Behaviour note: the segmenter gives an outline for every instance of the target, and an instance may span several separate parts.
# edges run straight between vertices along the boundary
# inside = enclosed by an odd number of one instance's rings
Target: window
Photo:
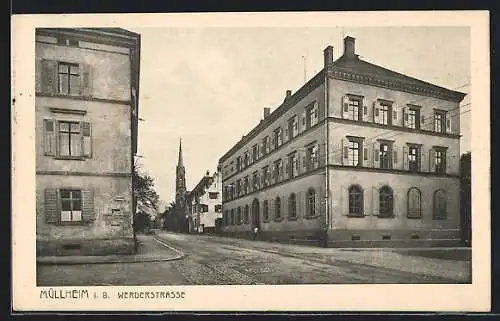
[[[419,150],[420,152],[420,147],[417,145],[409,145],[408,150],[408,167],[409,171],[414,172],[419,172],[420,170],[420,156]]]
[[[348,165],[353,166],[362,166],[362,160],[361,153],[362,153],[361,149],[362,141],[355,139],[350,139],[348,143],[348,149],[347,153]]]
[[[298,118],[299,117],[295,116],[288,120],[289,136],[289,140],[297,136],[298,134]]]
[[[236,160],[236,165],[237,171],[241,170],[242,168],[242,160],[241,156],[238,156]]]
[[[262,149],[263,155],[266,155],[269,151],[269,137],[267,136],[266,135],[263,139],[262,145]]]
[[[246,167],[249,165],[249,153],[247,150],[244,154],[243,164],[245,168]]]
[[[294,194],[296,193],[291,193],[288,200],[288,212],[289,218],[296,218],[297,216],[296,196],[296,195]]]
[[[379,123],[386,125],[390,125],[392,123],[391,120],[391,105],[387,103],[380,103],[379,110]]]
[[[381,217],[389,217],[393,216],[393,193],[392,189],[388,186],[384,186],[380,189],[379,194],[379,210],[380,208],[379,215]]]
[[[216,204],[214,208],[215,212],[219,212],[218,213],[222,212],[222,205],[220,204]]]
[[[58,93],[65,95],[75,95],[79,94],[80,90],[80,77],[79,68],[78,64],[72,64],[59,62],[58,65]]]
[[[274,163],[274,179],[276,183],[280,181],[282,176],[282,160],[280,159]]]
[[[434,131],[437,132],[445,132],[446,130],[446,113],[445,111],[435,110],[434,117]]]
[[[307,108],[306,112],[307,114],[307,128],[309,128],[316,125],[318,122],[318,107],[317,103],[314,103],[313,106]]]
[[[297,169],[298,169],[297,161],[297,157],[295,153],[292,154],[288,156],[288,177],[291,178],[296,177],[298,173]]]
[[[307,170],[311,170],[317,168],[318,166],[318,146],[316,145],[314,145],[307,148],[307,160],[306,167],[307,165]]]
[[[239,197],[241,192],[241,180],[237,180],[236,183],[235,194],[236,192],[236,197]]]
[[[239,226],[242,222],[241,209],[241,208],[242,207],[238,207],[237,210],[237,223]]]
[[[262,186],[264,187],[268,186],[269,180],[269,170],[268,166],[267,166],[262,169]]]
[[[249,206],[247,205],[245,205],[244,212],[244,224],[248,224],[249,222]]]
[[[392,144],[383,142],[385,143],[380,143],[380,152],[379,150],[380,156],[380,168],[387,169],[391,169],[392,167],[392,159],[391,154],[392,156]]]
[[[80,122],[66,122],[60,121],[59,124],[59,156],[82,156],[82,142],[80,130]]]
[[[307,195],[307,216],[311,217],[315,216],[316,212],[316,211],[315,190],[311,188],[311,189],[308,190]]]
[[[447,206],[446,193],[442,190],[438,190],[434,193],[433,206],[433,218],[436,219],[446,219],[447,217]]]
[[[235,219],[235,214],[234,209],[231,209],[231,212],[230,225],[235,225],[236,220]]]
[[[404,121],[405,125],[405,127],[415,129],[420,129],[420,107],[414,106],[406,108],[408,109],[404,116],[405,117]]]
[[[280,219],[281,217],[281,201],[280,197],[277,197],[275,201],[275,219]]]
[[[442,175],[446,173],[446,149],[442,148],[439,148],[435,147],[434,150],[434,170],[436,174],[438,174]]]
[[[255,161],[259,159],[259,149],[257,144],[253,145],[252,149],[253,159]]]
[[[255,191],[259,189],[259,181],[258,172],[254,172],[253,175],[253,190]]]
[[[249,181],[248,176],[244,178],[243,185],[243,192],[244,194],[248,194],[249,192]]]
[[[283,137],[282,128],[279,128],[274,131],[274,148],[276,149],[282,145],[283,141]]]
[[[82,194],[81,190],[62,189],[60,190],[61,210],[61,222],[78,222],[82,221]]]
[[[209,198],[212,199],[217,199],[219,197],[219,193],[217,192],[209,192]]]
[[[269,213],[268,200],[264,200],[263,205],[263,219],[266,221],[270,220],[269,219]]]
[[[353,97],[349,97],[348,100],[348,117],[346,118],[353,120],[362,120],[362,114],[360,109],[362,104],[362,99]]]
[[[352,185],[354,186],[349,187],[348,191],[349,197],[349,215],[354,216],[363,216],[363,191],[360,186],[356,185]]]
[[[408,190],[408,210],[407,214],[408,218],[420,218],[421,216],[421,194],[420,190],[414,187],[413,187]]]

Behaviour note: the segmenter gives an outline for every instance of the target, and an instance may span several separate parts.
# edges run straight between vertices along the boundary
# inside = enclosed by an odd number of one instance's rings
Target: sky
[[[284,99],[286,90],[297,91],[308,80],[323,68],[323,50],[329,45],[334,46],[334,60],[341,56],[343,49],[343,36],[356,37],[356,53],[364,60],[381,66],[434,84],[466,93],[470,91],[470,32],[468,27],[405,27],[343,28],[274,28],[126,28],[141,35],[141,59],[139,105],[139,157],[143,168],[153,179],[163,205],[174,200],[176,167],[178,156],[179,139],[182,138],[183,158],[186,171],[187,190],[192,189],[208,170],[212,174],[216,169],[219,158],[262,120],[264,107],[277,108]],[[465,105],[461,110],[461,152],[470,151],[470,107],[466,104],[471,100],[468,94],[461,104]]]

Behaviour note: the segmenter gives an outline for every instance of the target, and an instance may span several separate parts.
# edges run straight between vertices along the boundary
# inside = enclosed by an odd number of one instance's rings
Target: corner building
[[[140,35],[118,28],[44,28],[36,30],[35,109],[36,114],[36,215],[37,255],[84,255],[125,254],[135,252],[132,224],[136,203],[132,190],[134,158],[137,148],[140,42]]]
[[[283,103],[271,113],[269,108],[265,108],[263,120],[220,159],[223,184],[223,233],[243,237],[251,235],[252,227],[259,226],[259,238],[265,240],[332,246],[439,246],[459,244],[460,235],[459,151],[460,137],[460,103],[466,94],[428,83],[361,60],[355,52],[355,38],[345,37],[343,56],[333,62],[333,47],[329,46],[324,50],[324,68],[293,94],[288,90]]]

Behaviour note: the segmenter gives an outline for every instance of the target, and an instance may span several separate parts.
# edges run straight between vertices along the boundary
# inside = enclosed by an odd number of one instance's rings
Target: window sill
[[[297,216],[290,216],[286,218],[288,219],[286,220],[291,221],[297,221],[298,220]]]
[[[447,218],[445,217],[433,217],[433,220],[447,220]]]
[[[274,218],[275,223],[276,222],[280,222],[284,220],[284,218],[282,217],[278,217],[280,218]]]
[[[52,158],[55,158],[53,159],[60,160],[74,160],[85,161],[86,159],[85,157],[77,156],[72,157],[70,156],[57,156]]]
[[[420,216],[407,216],[407,219],[422,219],[422,218],[421,214]]]
[[[351,213],[347,214],[348,217],[353,218],[363,218],[367,215],[363,214],[354,214]]]
[[[56,223],[51,223],[58,226],[83,226],[87,225],[92,222],[79,221],[71,222],[64,222],[60,221]]]
[[[319,218],[321,216],[319,215],[316,215],[312,216],[305,216],[304,218],[308,220],[313,219]]]
[[[390,219],[395,218],[395,215],[394,214],[388,215],[379,215],[381,214],[375,216],[379,217],[377,218]]]

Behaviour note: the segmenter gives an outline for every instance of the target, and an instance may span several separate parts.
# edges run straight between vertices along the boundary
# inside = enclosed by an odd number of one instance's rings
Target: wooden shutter
[[[289,139],[289,130],[288,126],[285,126],[283,141],[283,143],[288,141]]]
[[[376,187],[372,187],[372,211],[373,215],[378,216],[379,214],[379,189]]]
[[[80,81],[80,94],[85,97],[90,97],[92,96],[92,92],[93,78],[92,66],[88,64],[81,64],[80,67],[81,67],[80,76],[81,80]]]
[[[408,109],[409,108],[405,107],[403,109],[403,127],[407,128],[409,124],[409,120]]]
[[[51,94],[55,94],[58,92],[57,69],[57,62],[53,60],[42,59],[41,64],[42,68],[41,72],[42,84],[41,89],[44,93]]]
[[[408,159],[409,154],[409,150],[408,146],[403,146],[403,170],[409,170],[409,157]]]
[[[94,221],[96,217],[94,207],[94,195],[93,190],[82,190],[82,221],[85,222],[90,222]]]
[[[342,99],[342,109],[341,107],[342,113],[342,118],[348,118],[349,106],[349,100],[348,96],[343,96]]]
[[[36,58],[35,63],[35,92],[37,93],[41,93],[42,91],[42,59],[38,58]]]
[[[325,165],[327,161],[326,149],[326,145],[324,142],[323,144],[319,144],[317,145],[318,149],[317,160],[318,166],[323,166]]]
[[[447,112],[446,115],[446,131],[447,133],[451,133],[452,131],[452,118],[450,112]]]
[[[427,172],[429,171],[428,166],[427,156],[428,156],[426,152],[423,151],[425,150],[421,147],[418,152],[419,152],[420,164],[420,170],[423,172]]]
[[[45,219],[45,223],[52,224],[57,224],[60,220],[59,200],[58,197],[58,190],[49,188],[44,190],[44,196]]]
[[[379,168],[380,166],[379,150],[379,146],[380,147],[378,142],[374,142],[373,145],[373,167],[375,168]]]
[[[432,148],[428,150],[429,159],[428,157],[429,163],[429,172],[435,172],[435,160],[434,149]]]
[[[396,169],[397,169],[399,160],[398,153],[398,147],[397,145],[393,145],[392,151],[393,155],[393,168]]]
[[[392,125],[396,125],[397,123],[398,117],[398,113],[397,108],[396,110],[393,106],[392,115]]]
[[[87,158],[91,158],[92,156],[92,142],[91,127],[91,123],[89,122],[80,122],[82,137],[82,146],[83,156]]]
[[[374,102],[373,103],[373,121],[374,123],[378,123],[380,122],[379,117],[379,109],[378,102],[376,101]]]
[[[57,122],[55,120],[49,119],[44,119],[44,144],[43,142],[44,155],[49,156],[55,156],[56,154],[56,126]]]
[[[370,167],[371,163],[371,157],[370,153],[371,149],[369,147],[367,142],[363,142],[362,146],[363,148],[363,167]]]

